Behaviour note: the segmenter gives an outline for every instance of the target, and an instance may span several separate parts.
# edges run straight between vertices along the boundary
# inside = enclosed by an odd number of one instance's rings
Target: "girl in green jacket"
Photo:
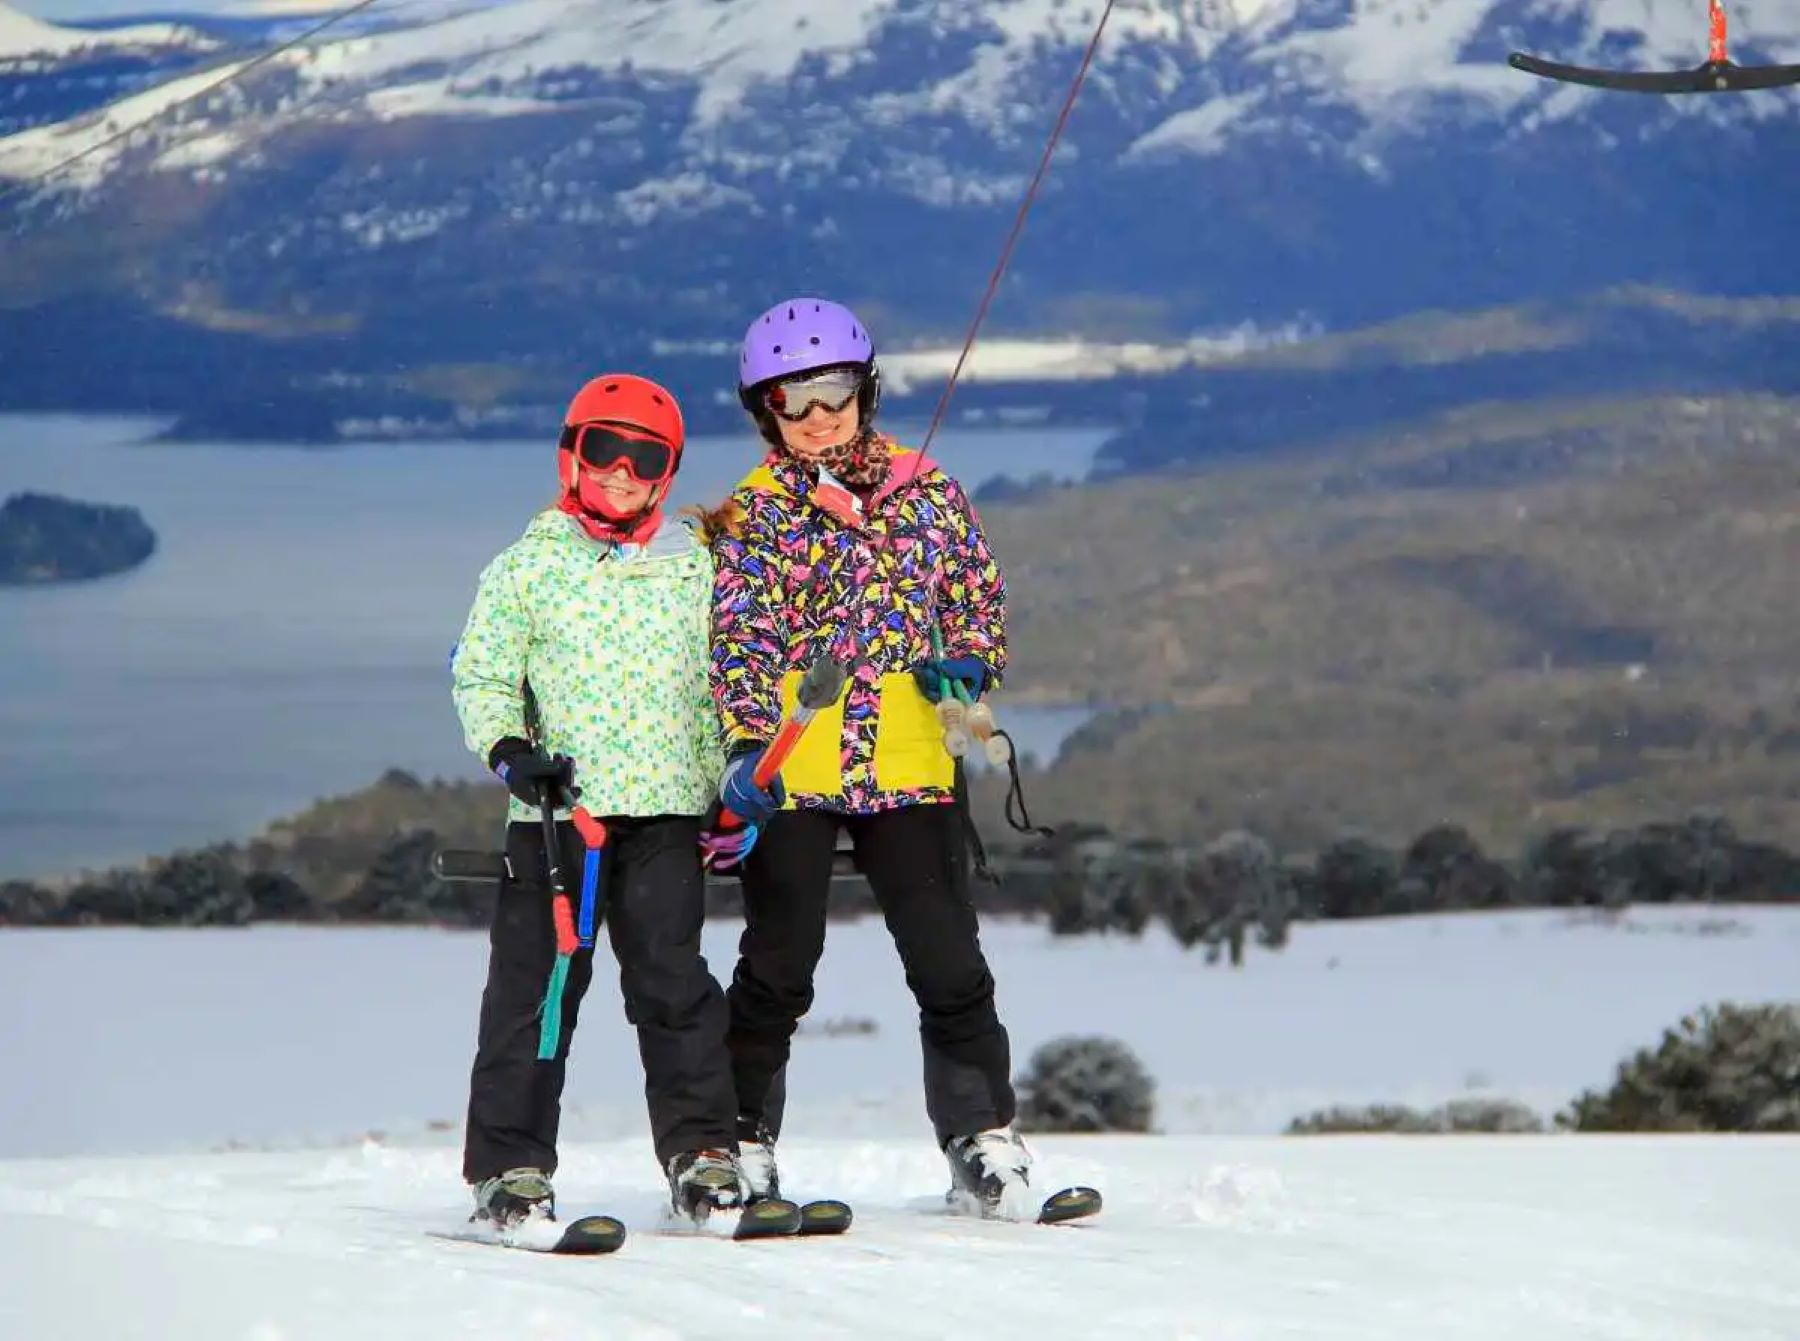
[[[736,1100],[725,1040],[728,1010],[700,950],[704,903],[699,831],[723,768],[718,728],[708,684],[708,642],[714,569],[707,549],[683,523],[665,521],[662,506],[681,458],[685,428],[674,396],[642,377],[608,374],[586,384],[570,406],[559,446],[560,501],[533,518],[521,537],[487,565],[452,662],[454,700],[468,746],[511,791],[506,847],[509,871],[497,899],[468,1109],[463,1173],[475,1191],[476,1217],[507,1228],[529,1217],[552,1216],[557,1130],[568,1045],[592,971],[592,931],[603,919],[620,969],[626,1015],[638,1032],[654,1146],[676,1209],[696,1217],[742,1201],[734,1132]],[[557,812],[561,871],[581,874],[583,947],[567,960],[560,1019],[546,1026],[539,1016],[558,957],[540,806],[547,794]],[[604,826],[605,842],[592,849],[570,818],[575,800]],[[539,1060],[540,1038],[556,1040],[550,1058]]]

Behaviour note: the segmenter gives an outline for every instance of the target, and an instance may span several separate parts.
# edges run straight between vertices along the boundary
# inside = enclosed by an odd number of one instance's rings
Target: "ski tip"
[[[1038,1222],[1044,1224],[1058,1224],[1089,1217],[1099,1213],[1103,1205],[1103,1198],[1097,1189],[1084,1186],[1074,1186],[1054,1193],[1044,1201],[1038,1216]]]
[[[427,1230],[430,1237],[459,1242],[555,1255],[588,1256],[615,1252],[624,1245],[627,1232],[624,1224],[611,1216],[589,1215],[565,1223],[542,1217],[534,1217],[503,1229],[488,1223],[472,1220],[452,1231]]]
[[[801,1207],[793,1202],[780,1199],[768,1199],[749,1204],[739,1214],[737,1224],[732,1235],[734,1240],[747,1240],[796,1235],[802,1227],[803,1219]]]
[[[808,1202],[801,1207],[801,1222],[799,1233],[804,1236],[841,1234],[849,1229],[853,1221],[853,1209],[845,1202],[827,1199]]]
[[[603,1215],[592,1215],[578,1218],[567,1225],[552,1252],[565,1255],[597,1255],[615,1252],[624,1245],[627,1235],[625,1224],[612,1217]]]

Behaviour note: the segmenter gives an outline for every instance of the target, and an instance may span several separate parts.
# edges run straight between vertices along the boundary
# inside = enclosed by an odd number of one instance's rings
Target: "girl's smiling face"
[[[842,409],[834,412],[815,400],[803,419],[796,422],[777,416],[776,420],[785,446],[790,453],[809,464],[817,464],[836,450],[852,442],[860,429],[860,415],[857,401],[853,399]]]
[[[591,497],[597,494],[604,498],[608,506],[617,516],[629,516],[645,511],[658,485],[641,482],[633,476],[623,461],[617,461],[602,470],[583,465],[584,492]]]

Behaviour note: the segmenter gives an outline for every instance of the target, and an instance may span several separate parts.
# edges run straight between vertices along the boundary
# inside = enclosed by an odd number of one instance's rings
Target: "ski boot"
[[[714,1210],[741,1210],[745,1199],[743,1180],[737,1160],[727,1151],[712,1148],[680,1153],[671,1159],[667,1168],[672,1208],[675,1214],[696,1223],[704,1223]]]
[[[1036,1218],[1037,1210],[1030,1188],[1031,1153],[1009,1126],[951,1138],[943,1147],[950,1168],[952,1185],[945,1199],[955,1208],[985,1217],[1028,1220]]]
[[[745,1203],[750,1204],[782,1197],[775,1153],[775,1140],[763,1123],[740,1122],[738,1132],[738,1162],[743,1182]]]
[[[510,1229],[529,1219],[554,1220],[554,1196],[550,1177],[536,1168],[517,1168],[474,1184],[475,1211],[471,1217],[471,1221],[491,1223],[501,1229]]]

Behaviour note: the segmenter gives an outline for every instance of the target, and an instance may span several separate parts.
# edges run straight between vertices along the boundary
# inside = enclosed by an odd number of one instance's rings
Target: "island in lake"
[[[136,508],[80,502],[50,495],[27,492],[11,495],[0,508],[0,585],[31,585],[91,579],[126,571],[143,563],[153,554],[157,543],[156,535]]]

